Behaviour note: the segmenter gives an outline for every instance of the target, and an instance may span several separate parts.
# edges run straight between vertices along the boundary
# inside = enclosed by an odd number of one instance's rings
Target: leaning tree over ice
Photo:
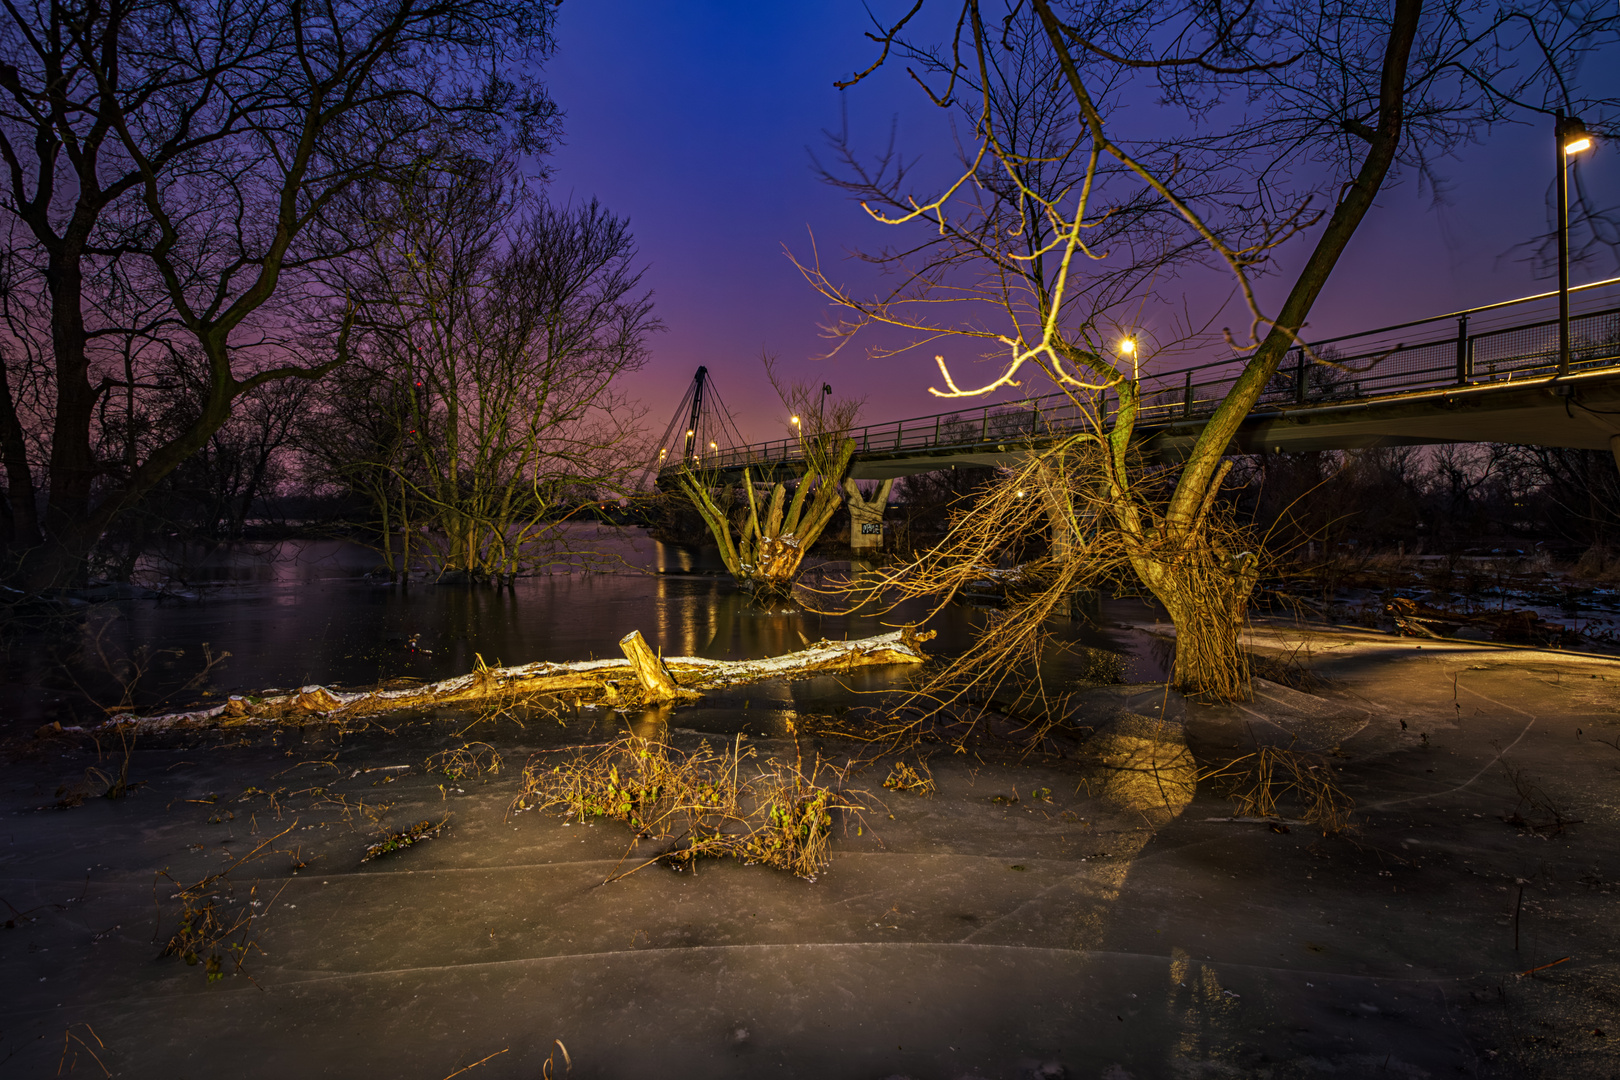
[[[973,398],[1040,378],[1067,394],[1090,428],[1047,448],[959,519],[943,548],[883,582],[906,593],[951,593],[980,573],[984,560],[1038,530],[1047,533],[1052,555],[1030,574],[1043,580],[952,673],[995,672],[1029,649],[1062,590],[1129,574],[1162,602],[1177,627],[1175,685],[1228,697],[1244,693],[1248,676],[1238,634],[1259,567],[1253,542],[1231,528],[1219,498],[1232,438],[1291,349],[1309,352],[1299,333],[1349,242],[1392,177],[1432,171],[1435,159],[1503,122],[1556,110],[1581,111],[1593,125],[1610,120],[1613,102],[1578,98],[1569,83],[1581,60],[1614,43],[1619,18],[1602,5],[1346,0],[1285,0],[1147,5],[1101,0],[917,0],[902,18],[870,35],[882,51],[848,86],[901,58],[935,104],[959,118],[961,168],[931,185],[891,152],[868,162],[839,139],[833,180],[857,196],[874,220],[913,231],[913,243],[869,257],[900,273],[900,287],[868,298],[834,284],[813,258],[800,263],[810,282],[847,314],[833,332],[844,341],[873,323],[910,332],[909,347],[961,341],[995,364],[993,377],[968,382],[960,366],[939,356],[940,398]],[[1225,336],[1242,365],[1184,462],[1153,464],[1132,452],[1153,342],[1129,329],[1144,304],[1180,272],[1202,263],[1228,272],[1247,311],[1247,327]],[[1254,285],[1286,244],[1309,249],[1275,310],[1262,303]],[[925,18],[949,15],[942,47],[918,44]],[[1019,491],[1037,491],[1051,524],[1035,523]],[[1194,316],[1168,337],[1196,338],[1202,329]]]

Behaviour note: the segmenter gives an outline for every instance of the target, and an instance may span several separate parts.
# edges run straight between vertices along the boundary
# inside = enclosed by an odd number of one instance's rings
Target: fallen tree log
[[[769,679],[798,678],[892,664],[920,664],[926,659],[919,646],[935,632],[906,629],[856,641],[821,641],[798,652],[755,660],[725,661],[691,657],[658,658],[636,632],[619,643],[629,656],[638,642],[653,667],[644,669],[624,658],[559,663],[545,661],[510,667],[480,667],[472,673],[418,687],[350,693],[312,684],[294,692],[254,696],[233,696],[224,704],[205,709],[141,718],[121,713],[98,726],[111,727],[133,724],[146,731],[199,726],[231,726],[313,719],[348,719],[424,707],[473,705],[489,701],[559,693],[576,694],[584,700],[622,707],[673,699],[661,696],[666,690],[675,698],[692,701],[704,690]],[[640,679],[642,669],[657,683],[660,670],[675,686],[649,693]]]

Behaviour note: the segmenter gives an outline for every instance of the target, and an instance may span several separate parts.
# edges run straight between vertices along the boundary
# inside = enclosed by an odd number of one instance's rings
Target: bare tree
[[[161,481],[148,498],[162,517],[187,523],[203,537],[222,540],[239,540],[247,533],[250,514],[292,479],[290,458],[298,426],[309,405],[313,385],[306,381],[289,379],[267,383],[239,398],[230,419],[210,436],[202,448]],[[196,397],[175,402],[170,422],[174,428],[195,422]]]
[[[37,545],[24,531],[20,580],[33,589],[71,582],[107,527],[221,428],[239,397],[278,379],[318,379],[347,355],[346,302],[323,288],[320,271],[331,259],[367,241],[360,223],[337,218],[344,196],[360,179],[396,175],[424,161],[505,143],[541,150],[556,110],[522,72],[549,45],[554,6],[541,0],[323,0],[289,4],[276,0],[31,0],[0,15],[0,147],[15,287],[33,292],[31,334],[42,372],[5,371],[9,385],[44,383],[34,416],[18,411],[15,393],[0,396],[0,445],[36,425],[44,462],[6,460],[13,494],[43,486],[47,497]],[[141,393],[149,365],[182,345],[194,359],[206,391],[194,422],[130,460],[110,462],[96,454],[98,409],[106,397]]]
[[[1524,497],[1518,502],[1531,504],[1535,510],[1513,515],[1519,517],[1536,516],[1539,525],[1551,535],[1588,548],[1591,561],[1601,564],[1620,556],[1620,473],[1616,473],[1614,456],[1602,451],[1565,448],[1516,446],[1495,448],[1507,458],[1523,489]]]
[[[937,358],[946,399],[986,395],[1037,374],[1068,394],[1092,428],[1043,452],[1057,460],[1043,489],[1054,532],[1078,535],[1104,524],[1133,573],[1164,605],[1177,627],[1176,685],[1229,696],[1247,685],[1237,637],[1258,562],[1241,533],[1213,526],[1232,439],[1292,348],[1333,269],[1385,183],[1400,169],[1427,170],[1434,158],[1521,110],[1573,109],[1578,103],[1560,75],[1595,42],[1613,42],[1617,17],[1593,5],[1487,9],[1463,3],[1322,3],[1312,0],[1174,5],[1121,5],[1108,0],[1033,0],[994,5],[961,0],[949,44],[932,50],[907,42],[904,29],[925,4],[872,36],[884,50],[869,72],[898,54],[915,63],[936,104],[959,111],[973,131],[955,179],[918,193],[902,171],[861,170],[847,158],[845,182],[880,222],[920,227],[902,287],[872,299],[851,295],[811,264],[803,267],[813,284],[852,316],[833,332],[843,337],[874,321],[911,330],[916,344],[967,338],[998,363],[992,377],[963,385],[958,366]],[[1190,261],[1226,267],[1248,311],[1248,327],[1226,337],[1243,362],[1183,463],[1153,466],[1133,456],[1134,429],[1144,403],[1142,375],[1160,351],[1124,314]],[[1308,244],[1305,262],[1275,312],[1262,307],[1254,287],[1280,245]],[[1131,128],[1132,105],[1151,94],[1161,98],[1151,129]],[[1088,576],[1064,571],[1051,579],[1063,589]],[[1198,320],[1189,320],[1174,337],[1195,335]],[[943,302],[973,313],[953,317]]]
[[[410,183],[388,188],[381,241],[365,254],[362,273],[350,279],[359,303],[355,346],[375,375],[368,397],[380,407],[376,415],[355,417],[342,393],[326,403],[319,425],[352,434],[317,441],[332,450],[327,467],[367,493],[386,529],[405,528],[419,556],[438,573],[507,581],[552,557],[571,507],[623,492],[642,413],[623,392],[623,378],[645,365],[648,337],[659,328],[627,223],[593,202],[575,207],[549,205],[525,194],[522,178],[509,166],[468,162],[456,174],[427,169]]]

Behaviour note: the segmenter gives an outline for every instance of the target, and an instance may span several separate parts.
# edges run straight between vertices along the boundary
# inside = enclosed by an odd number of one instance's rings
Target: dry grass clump
[[[570,750],[565,760],[553,761],[550,754],[537,755],[527,764],[513,810],[560,809],[564,816],[582,822],[602,817],[624,822],[636,831],[636,841],[654,839],[672,842],[661,854],[609,879],[613,880],[659,860],[680,870],[706,857],[733,858],[786,870],[811,881],[830,863],[829,843],[836,810],[859,812],[865,807],[858,797],[840,790],[845,774],[819,757],[807,771],[801,756],[793,765],[770,759],[758,768],[753,749],[738,741],[716,752],[707,741],[689,753],[662,742],[628,735],[607,744]]]
[[[423,764],[427,772],[443,774],[453,781],[482,777],[486,774],[498,775],[504,760],[494,747],[484,742],[465,742],[461,746],[443,750],[429,756]]]
[[[1282,747],[1262,745],[1254,752],[1204,772],[1198,779],[1213,782],[1233,804],[1235,816],[1283,822],[1280,806],[1290,803],[1299,809],[1299,819],[1321,829],[1324,836],[1354,831],[1354,801],[1339,785],[1330,763],[1322,756]]]
[[[925,761],[919,760],[916,768],[903,761],[895,762],[882,786],[889,790],[908,792],[923,796],[930,796],[936,792],[936,784]]]
[[[1572,575],[1580,580],[1591,581],[1620,581],[1620,552],[1602,545],[1595,545],[1583,553],[1572,568]]]

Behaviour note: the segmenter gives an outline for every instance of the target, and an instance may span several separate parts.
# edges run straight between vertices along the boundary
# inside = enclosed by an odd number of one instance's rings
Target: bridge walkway
[[[1620,277],[1574,289],[1569,373],[1559,375],[1558,319],[1545,311],[1550,293],[1311,343],[1311,352],[1328,363],[1313,363],[1303,350],[1292,350],[1228,449],[1236,454],[1481,441],[1611,450],[1620,458]],[[1037,448],[1092,428],[1094,411],[1110,424],[1118,397],[1105,391],[1083,408],[1062,393],[857,427],[841,434],[857,440],[853,479],[886,479],[951,467],[1007,464]],[[1134,436],[1147,459],[1169,461],[1184,457],[1249,358],[1238,358],[1143,375],[1143,407]],[[736,478],[746,466],[761,480],[800,475],[805,465],[798,439],[784,438],[694,454],[688,466],[721,479]],[[660,480],[672,477],[682,466],[670,462],[659,469]]]

